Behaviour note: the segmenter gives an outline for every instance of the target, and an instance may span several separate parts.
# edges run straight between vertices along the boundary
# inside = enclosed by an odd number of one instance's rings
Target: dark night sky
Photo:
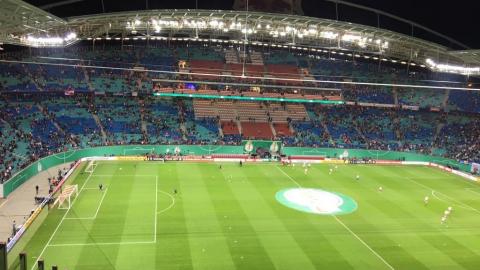
[[[460,0],[454,1],[432,0],[347,0],[347,1],[381,10],[421,24],[443,34],[451,37],[473,48],[480,49],[480,33],[475,16],[480,14],[475,0]],[[182,9],[189,8],[194,9],[198,2],[198,8],[207,9],[222,9],[227,10],[232,8],[234,0],[177,0],[173,1],[159,0],[138,0],[134,1],[124,0],[103,0],[105,12],[111,12],[131,10],[145,10],[147,1],[150,9]],[[54,8],[49,11],[58,16],[62,17],[89,14],[102,13],[102,0],[83,0],[76,3]],[[303,9],[306,16],[335,19],[335,7],[333,3],[322,0],[303,0]],[[377,17],[372,13],[339,5],[339,20],[377,26]],[[409,25],[395,22],[385,17],[380,18],[380,27],[407,34],[411,32]],[[436,39],[420,30],[415,30],[415,35],[431,41],[436,41],[448,46],[452,44]],[[51,3],[59,2],[61,0],[25,0],[36,6],[40,6]]]

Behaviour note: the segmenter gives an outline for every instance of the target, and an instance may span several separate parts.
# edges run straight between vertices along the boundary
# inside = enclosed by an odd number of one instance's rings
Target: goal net
[[[78,185],[69,185],[65,186],[62,192],[56,200],[54,204],[54,205],[58,204],[58,208],[61,209],[70,209],[70,208],[75,197],[78,196]]]
[[[85,169],[85,172],[88,173],[93,173],[97,165],[98,164],[94,161],[90,161],[87,165]]]

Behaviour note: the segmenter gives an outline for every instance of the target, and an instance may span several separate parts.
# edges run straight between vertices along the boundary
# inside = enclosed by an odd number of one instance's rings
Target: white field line
[[[457,204],[462,206],[466,209],[467,209],[471,210],[480,214],[480,210],[477,209],[473,207],[447,195],[430,187],[419,182],[408,177],[406,177],[406,179],[424,188],[432,191],[432,195],[434,195],[434,193],[437,193],[451,200]],[[435,197],[438,199],[439,199],[436,195]]]
[[[53,238],[62,224],[70,210],[71,210],[73,206],[80,194],[83,190],[85,186],[90,179],[93,173],[93,171],[87,178],[81,188],[78,195],[75,197],[70,206],[70,207],[65,213],[57,226],[47,242],[41,252],[37,258],[35,262],[32,266],[31,270],[33,270],[36,268],[38,260],[41,258],[47,248],[50,244]]]
[[[163,209],[159,211],[157,211],[157,214],[160,214],[167,211],[173,207],[175,203],[175,198],[170,194],[164,191],[160,190],[158,191],[170,197],[172,202],[171,203],[170,205]]]
[[[277,169],[279,170],[285,175],[293,182],[299,187],[303,187],[289,175],[283,171],[280,167],[276,166]]]
[[[470,188],[465,188],[465,190],[466,190],[477,195],[480,195],[480,192],[475,190],[476,189]]]
[[[95,177],[136,177],[134,176],[141,177],[153,177],[158,175],[137,174],[129,174],[131,175],[124,174],[120,175],[106,174],[96,174],[92,176]]]
[[[340,224],[348,231],[358,240],[374,254],[389,268],[393,270],[394,268],[381,256],[374,250],[355,233],[346,225],[340,220],[337,216],[333,215],[334,219]]]
[[[384,258],[373,249],[362,239],[345,224],[336,216],[332,215],[337,222],[343,227],[353,236],[368,249],[378,258],[386,265],[389,269],[394,270],[393,266],[388,263]],[[279,170],[285,175],[293,182],[299,187],[301,188],[302,186],[289,175],[280,168],[281,167],[275,166]]]
[[[158,176],[156,176],[155,179],[155,204],[154,221],[154,243],[158,242],[157,241],[157,222],[158,204]]]
[[[433,197],[445,203],[448,203],[459,207],[463,209],[470,210],[476,211],[475,210],[456,203],[452,203],[441,198],[436,195],[437,191],[432,190],[431,193]]]
[[[108,188],[107,187],[103,193],[103,194],[95,213],[94,216],[90,217],[70,217],[64,219],[73,220],[83,220],[96,219],[97,216],[100,208],[102,204],[108,190]],[[89,188],[92,189],[94,188]]]
[[[91,246],[110,245],[130,245],[149,244],[153,244],[156,242],[150,241],[136,241],[130,242],[126,241],[128,242],[111,242],[87,243],[75,243],[55,244],[50,244],[49,247],[60,247],[79,246]]]

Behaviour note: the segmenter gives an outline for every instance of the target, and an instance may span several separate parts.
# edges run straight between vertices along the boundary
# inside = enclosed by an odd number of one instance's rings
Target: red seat
[[[286,123],[274,123],[273,125],[276,132],[276,135],[280,137],[280,136],[289,137],[287,136],[292,136],[293,134],[290,129],[288,124]]]
[[[270,123],[262,122],[241,122],[242,128],[242,133],[243,137],[247,138],[264,139],[273,139],[274,136],[269,124]]]
[[[226,121],[222,121],[221,124],[222,130],[224,135],[236,135],[240,134],[236,122]]]

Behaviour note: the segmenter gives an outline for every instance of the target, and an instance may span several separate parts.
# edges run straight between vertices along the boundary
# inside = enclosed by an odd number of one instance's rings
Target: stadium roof
[[[81,40],[129,40],[175,40],[243,44],[246,40],[248,44],[260,46],[270,46],[310,52],[326,52],[354,57],[370,57],[379,60],[397,62],[414,65],[428,65],[431,69],[446,68],[442,63],[457,65],[457,73],[480,75],[476,67],[480,66],[480,57],[478,51],[472,50],[461,51],[453,50],[448,47],[414,37],[375,27],[334,20],[301,16],[258,12],[207,10],[144,10],[79,16],[62,19],[20,0],[0,0],[0,42],[35,47],[59,47],[71,45]]]

